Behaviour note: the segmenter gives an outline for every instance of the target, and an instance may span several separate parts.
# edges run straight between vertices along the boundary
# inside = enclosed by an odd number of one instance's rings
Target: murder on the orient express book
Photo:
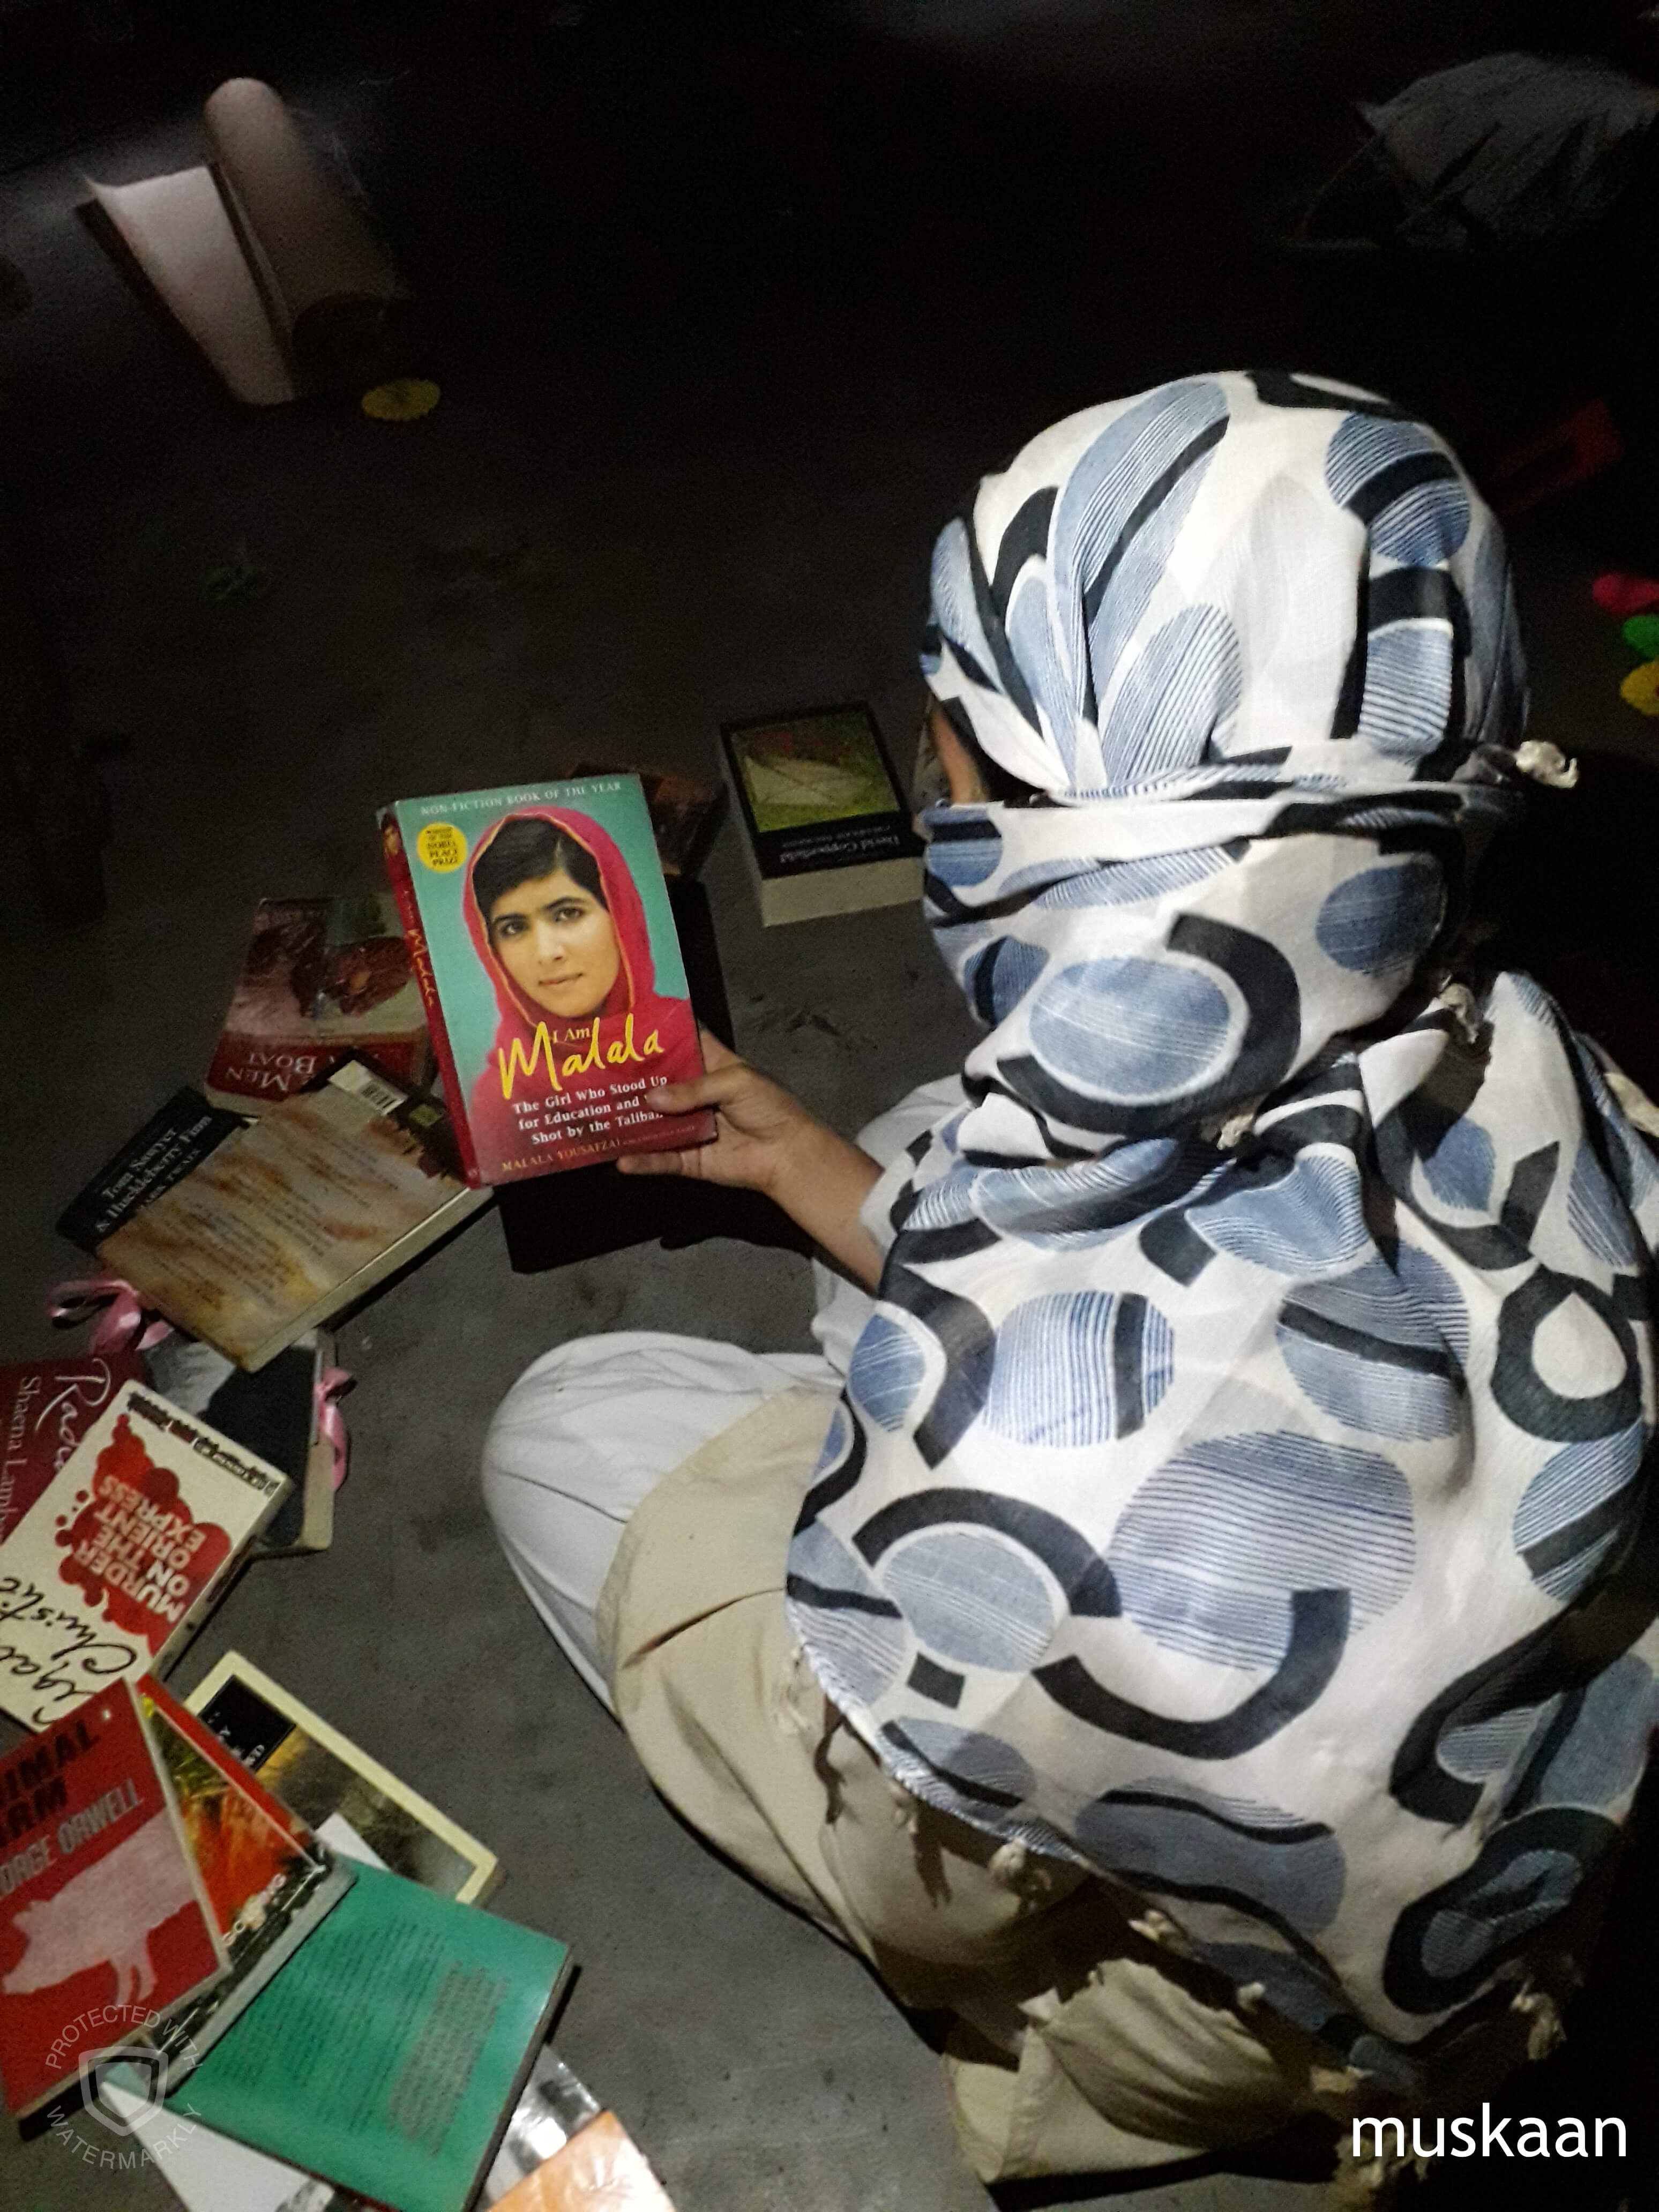
[[[469,1182],[498,1184],[642,1152],[696,1146],[714,1134],[711,1112],[660,1115],[643,1103],[648,1089],[702,1073],[698,1033],[646,798],[637,775],[608,775],[573,781],[402,801],[382,811],[382,838]]]
[[[256,1534],[277,1510],[291,1486],[286,1474],[131,1380],[115,1395],[0,1547],[0,1711],[35,1731],[49,1730],[101,1689],[170,1664],[224,1587]]]

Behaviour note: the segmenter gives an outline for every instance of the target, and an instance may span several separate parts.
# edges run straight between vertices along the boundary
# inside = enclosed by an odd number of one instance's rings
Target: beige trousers
[[[1303,2111],[1344,2109],[1309,2039],[1269,2016],[1242,2017],[1225,1984],[1173,1951],[1167,1922],[1068,1866],[1038,1861],[925,1807],[895,1784],[825,1699],[791,1631],[781,1597],[788,1540],[825,1431],[832,1401],[822,1389],[787,1388],[692,1453],[643,1497],[629,1518],[598,1602],[598,1652],[618,1717],[656,1786],[690,1823],[762,1882],[863,1954],[904,2004],[949,2009],[957,2021],[945,2057],[948,2097],[966,2156],[984,2180],[1152,2166],[1227,2147],[1273,2131]]]

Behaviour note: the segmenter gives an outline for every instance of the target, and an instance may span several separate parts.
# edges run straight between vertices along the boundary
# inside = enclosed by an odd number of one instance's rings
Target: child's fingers
[[[732,1066],[743,1065],[738,1055],[730,1049],[708,1028],[700,1026],[699,1034],[705,1065],[710,1072]]]
[[[682,1112],[705,1106],[726,1104],[757,1082],[753,1071],[744,1063],[733,1059],[729,1063],[698,1078],[683,1082],[659,1085],[644,1091],[644,1103],[653,1110],[663,1113]]]

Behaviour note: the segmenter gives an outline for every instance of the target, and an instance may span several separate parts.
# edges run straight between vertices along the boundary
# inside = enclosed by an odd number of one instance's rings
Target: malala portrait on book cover
[[[386,816],[387,851],[400,898],[412,899],[428,953],[410,931],[451,1099],[465,1124],[480,1182],[503,1182],[641,1150],[678,1147],[706,1135],[707,1115],[660,1117],[642,1105],[645,1090],[702,1072],[696,1026],[642,790],[636,777],[617,777],[402,803]]]

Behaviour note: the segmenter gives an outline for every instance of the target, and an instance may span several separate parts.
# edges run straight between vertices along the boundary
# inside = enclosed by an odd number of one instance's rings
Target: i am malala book
[[[617,775],[399,802],[381,811],[382,841],[469,1182],[490,1185],[586,1165],[634,1152],[684,1149],[713,1139],[712,1111],[665,1116],[649,1110],[643,1094],[658,1085],[691,1079],[703,1072],[698,1032],[644,792],[637,775]]]

